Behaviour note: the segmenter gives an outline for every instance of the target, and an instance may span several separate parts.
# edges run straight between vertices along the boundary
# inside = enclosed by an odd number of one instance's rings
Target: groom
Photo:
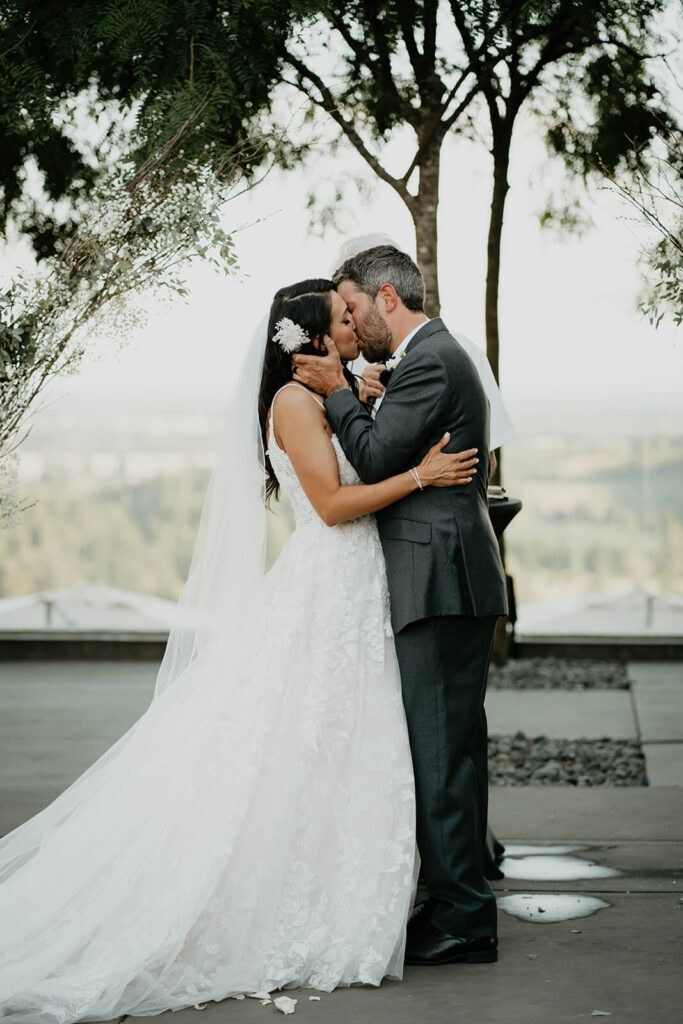
[[[389,245],[379,245],[346,260],[333,277],[355,323],[361,350],[367,362],[392,362],[394,368],[374,420],[348,387],[333,343],[327,337],[328,358],[294,355],[296,378],[325,396],[327,416],[346,454],[364,482],[372,483],[416,466],[431,446],[449,430],[448,452],[478,448],[478,472],[469,486],[417,491],[376,514],[386,562],[392,617],[415,774],[417,809],[417,841],[429,897],[409,922],[405,962],[413,965],[497,960],[496,903],[483,871],[487,815],[487,736],[484,699],[496,619],[507,612],[504,574],[486,503],[489,468],[489,407],[475,367],[440,319],[428,319],[424,312],[424,281],[411,257]]]

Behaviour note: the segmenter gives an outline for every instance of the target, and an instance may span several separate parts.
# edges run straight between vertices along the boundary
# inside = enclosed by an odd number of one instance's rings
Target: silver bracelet
[[[421,482],[417,468],[413,468],[409,470],[420,490],[421,491],[425,490]]]

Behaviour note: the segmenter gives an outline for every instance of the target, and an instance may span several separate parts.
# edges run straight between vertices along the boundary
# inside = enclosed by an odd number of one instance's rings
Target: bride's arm
[[[326,419],[322,409],[299,389],[287,388],[276,398],[276,439],[288,454],[300,482],[315,511],[329,527],[379,510],[399,500],[418,488],[418,484],[409,470],[372,485],[341,486],[335,451],[326,428]],[[477,460],[475,451],[451,455],[435,450],[447,444],[447,435],[425,458],[417,468],[422,485],[452,486],[471,482]]]

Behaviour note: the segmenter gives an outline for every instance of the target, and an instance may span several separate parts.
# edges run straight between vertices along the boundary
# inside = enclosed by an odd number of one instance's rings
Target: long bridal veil
[[[168,699],[169,692],[220,635],[222,651],[236,646],[244,623],[262,580],[265,562],[266,526],[264,457],[258,418],[258,398],[267,333],[267,318],[263,318],[254,334],[240,370],[232,386],[227,403],[227,414],[217,462],[211,477],[200,520],[198,536],[187,581],[175,611],[165,654],[159,671],[153,701],[145,715],[90,768],[48,807],[0,840],[0,883],[33,858],[40,848],[45,836],[66,820],[110,782],[122,754],[147,715],[154,713],[157,702]]]
[[[201,517],[198,536],[187,581],[179,602],[178,622],[172,629],[156,683],[156,698],[179,678],[212,639],[218,628],[224,640],[227,632],[238,638],[245,613],[251,606],[264,570],[266,533],[264,453],[258,417],[258,399],[267,333],[267,317],[263,317],[255,333],[229,402],[218,461],[210,482]]]

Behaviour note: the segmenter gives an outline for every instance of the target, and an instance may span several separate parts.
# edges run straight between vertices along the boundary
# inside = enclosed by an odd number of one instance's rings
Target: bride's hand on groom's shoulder
[[[338,351],[331,337],[325,335],[323,341],[328,353],[323,356],[314,356],[295,354],[292,358],[294,380],[300,382],[326,397],[339,390],[345,390],[351,388],[344,375]]]
[[[417,468],[421,483],[425,486],[433,486],[440,487],[457,486],[469,484],[477,472],[476,466],[479,461],[477,455],[478,449],[475,448],[452,454],[446,453],[441,450],[450,442],[450,434],[446,433],[429,451]]]

